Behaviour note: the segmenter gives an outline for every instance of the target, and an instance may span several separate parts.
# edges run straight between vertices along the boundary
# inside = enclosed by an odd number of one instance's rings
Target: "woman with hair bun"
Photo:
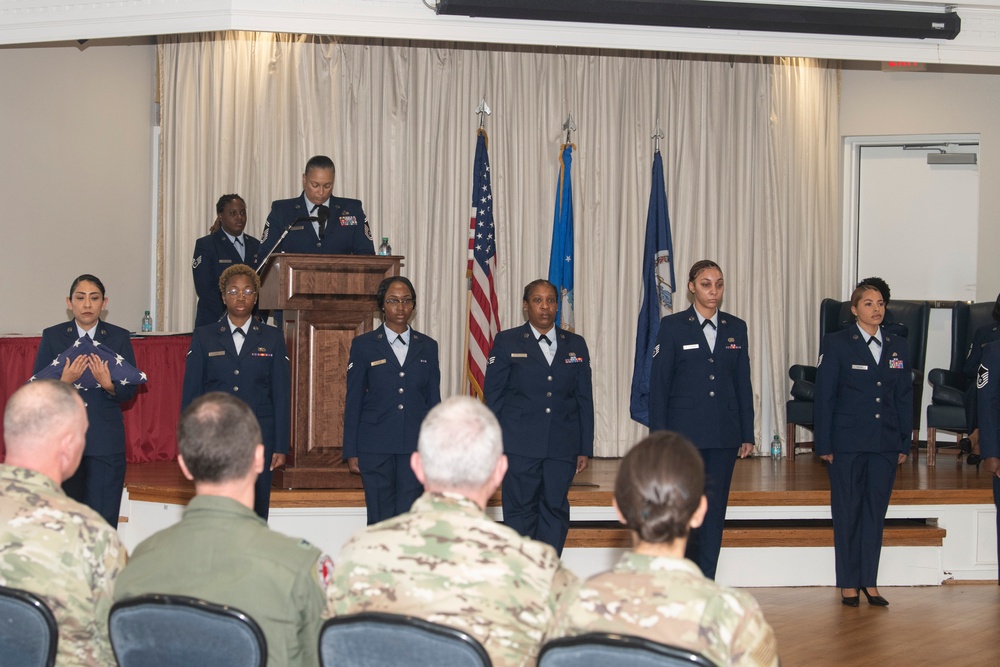
[[[688,288],[694,302],[688,309],[665,317],[661,322],[651,366],[649,408],[650,430],[672,430],[688,438],[698,450],[705,465],[708,512],[701,528],[690,536],[687,556],[697,564],[707,578],[715,579],[719,559],[730,488],[736,460],[750,455],[754,446],[754,411],[746,322],[720,309],[725,290],[725,280],[718,264],[710,260],[700,260],[690,268]]]
[[[620,521],[633,532],[633,550],[624,554],[611,571],[594,576],[563,597],[556,621],[555,636],[602,632],[637,636],[700,653],[719,665],[778,665],[776,639],[756,600],[749,594],[723,586],[703,576],[696,564],[684,558],[689,531],[701,524],[707,509],[704,466],[698,451],[682,435],[660,430],[638,443],[623,459],[616,479],[613,503]]]

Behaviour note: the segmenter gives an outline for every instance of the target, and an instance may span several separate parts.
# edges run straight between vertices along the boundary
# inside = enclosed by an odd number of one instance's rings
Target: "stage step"
[[[774,521],[734,522],[740,525],[727,526],[723,535],[723,547],[833,547],[833,530],[829,522],[817,521],[785,521]],[[631,532],[623,526],[604,522],[591,522],[584,524],[571,524],[565,547],[570,548],[630,548],[632,544]],[[947,531],[934,525],[917,522],[888,520],[883,535],[883,547],[941,547]]]

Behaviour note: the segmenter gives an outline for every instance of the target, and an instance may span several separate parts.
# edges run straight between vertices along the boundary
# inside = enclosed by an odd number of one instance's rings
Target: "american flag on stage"
[[[488,356],[493,344],[493,339],[500,329],[497,295],[495,289],[496,253],[496,233],[494,223],[489,161],[487,149],[488,138],[484,129],[479,129],[474,164],[471,219],[469,230],[469,255],[467,273],[470,283],[466,372],[469,383],[469,393],[483,400],[483,386]]]

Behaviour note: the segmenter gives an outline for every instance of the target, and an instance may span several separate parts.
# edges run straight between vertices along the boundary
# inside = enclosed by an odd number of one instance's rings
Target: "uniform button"
[[[710,380],[714,380],[715,378],[715,376],[714,375],[710,375],[709,378]]]
[[[714,397],[715,396],[715,392],[714,391],[710,391],[709,394],[710,397]]]
[[[399,394],[403,394],[404,392],[404,388],[400,387],[398,391]]]
[[[880,403],[882,398],[878,397],[874,400],[878,403]]]
[[[552,392],[547,392],[546,395],[546,397],[552,397]]]
[[[878,413],[876,413],[875,416],[876,419],[880,419],[880,414]]]
[[[238,386],[234,386],[233,389],[234,392],[238,392],[239,391],[239,387]]]
[[[234,371],[234,375],[237,375],[237,377],[240,373],[241,372],[237,369],[235,370]]]
[[[877,387],[881,387],[882,385],[881,381],[877,381],[876,385]]]
[[[708,359],[709,363],[714,363],[714,358],[710,358]]]
[[[404,409],[404,405],[403,404],[399,404],[398,407],[399,410],[403,410]]]
[[[399,374],[399,377],[405,377],[405,372],[401,371]]]
[[[553,379],[553,377],[551,376],[547,376],[547,381],[550,381],[550,383]]]
[[[322,247],[321,244],[322,243],[317,243],[316,246],[316,247],[320,248],[318,247]]]
[[[547,414],[551,413],[551,408],[546,408],[545,411]]]

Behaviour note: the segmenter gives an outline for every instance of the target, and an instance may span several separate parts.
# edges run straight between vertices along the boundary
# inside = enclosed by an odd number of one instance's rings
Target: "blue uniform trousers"
[[[698,449],[705,465],[705,494],[707,501],[707,512],[702,526],[690,533],[685,556],[695,562],[707,578],[715,580],[721,545],[730,487],[739,448],[727,448],[723,449]]]
[[[76,472],[62,483],[62,487],[67,496],[93,509],[105,519],[112,527],[117,528],[121,508],[122,490],[124,486],[126,467],[126,457],[120,453],[110,455],[84,455]]]
[[[837,452],[828,468],[831,486],[831,506],[833,521],[837,587],[842,588],[876,587],[884,522],[898,466],[898,452]]]
[[[540,458],[526,457],[508,453],[508,469],[502,484],[503,523],[524,536],[550,544],[560,556],[568,533],[570,510],[568,492],[576,471],[577,457],[559,458]]]
[[[388,454],[368,452],[361,450],[357,452],[359,469],[361,473],[367,511],[367,524],[371,525],[404,513],[409,511],[414,501],[422,495],[424,489],[414,474],[410,465],[411,454]]]

